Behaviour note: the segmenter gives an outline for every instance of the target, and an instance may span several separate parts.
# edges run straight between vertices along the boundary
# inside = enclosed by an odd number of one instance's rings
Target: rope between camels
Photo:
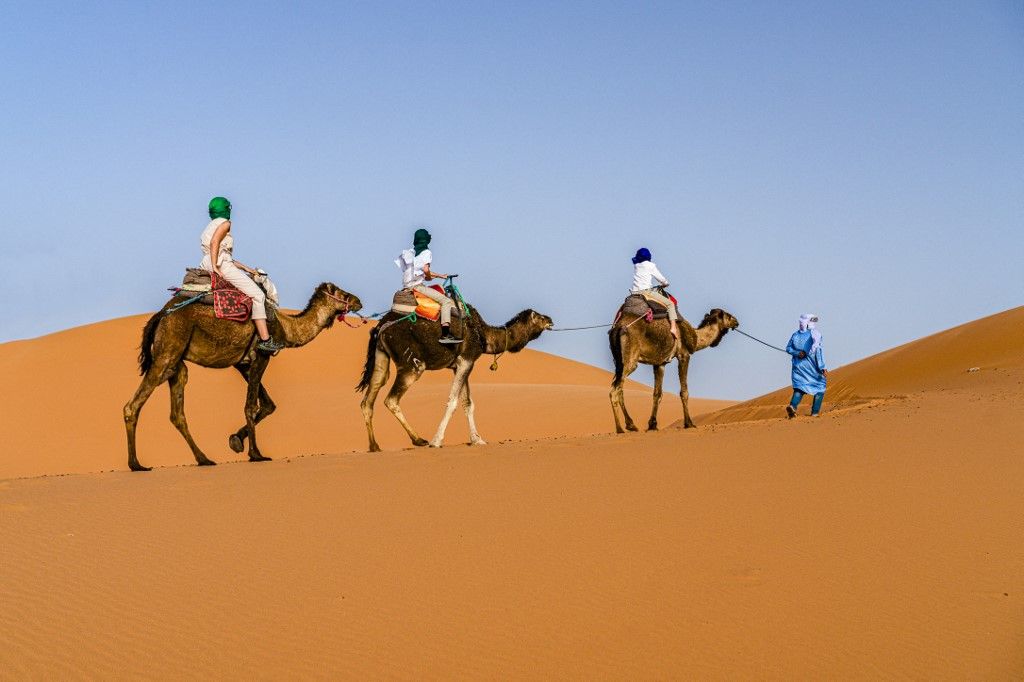
[[[607,328],[613,326],[615,322],[608,324],[603,324],[577,327],[557,328],[553,328],[547,331],[557,332],[568,331],[585,330],[601,328]],[[628,328],[637,322],[646,318],[642,316],[637,318],[622,328]]]

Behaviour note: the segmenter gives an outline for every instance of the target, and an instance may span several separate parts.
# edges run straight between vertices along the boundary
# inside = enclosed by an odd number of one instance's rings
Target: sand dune
[[[1008,370],[1021,368],[1024,364],[1024,307],[1020,307],[944,331],[892,349],[830,372],[824,411],[843,409],[876,402],[880,399],[939,389],[970,388],[996,381]],[[731,406],[701,419],[701,424],[715,424],[762,419],[779,418],[793,391],[787,387],[758,398]],[[811,400],[804,399],[801,413],[809,413]]]
[[[0,478],[125,469],[127,458],[121,409],[140,383],[135,365],[141,330],[148,316],[133,316],[81,327],[31,340],[0,344],[0,411],[3,415],[4,455],[0,459]],[[354,388],[364,364],[369,325],[353,329],[337,324],[305,348],[285,350],[271,364],[264,381],[279,409],[260,426],[260,445],[267,455],[336,452],[366,449],[366,437]],[[505,354],[496,373],[488,370],[490,358],[476,369],[473,378],[478,428],[488,441],[597,434],[614,430],[607,394],[612,376],[601,369],[529,349],[517,354]],[[227,436],[243,425],[244,382],[234,370],[210,370],[190,365],[185,409],[195,441],[217,462],[244,459],[227,448]],[[149,466],[170,466],[194,463],[190,450],[169,421],[168,389],[163,385],[144,407],[138,432],[140,459]],[[430,438],[444,410],[451,374],[428,372],[402,402],[410,422]],[[409,447],[409,440],[379,399],[376,423],[378,439],[386,450]],[[651,389],[630,381],[627,400],[641,414],[649,410]],[[460,411],[447,431],[449,444],[468,441],[468,430]],[[682,416],[679,401],[666,399],[660,408],[665,425]],[[725,401],[693,399],[691,410],[698,414],[731,404]]]
[[[1024,347],[1020,342],[1021,308],[854,364],[836,373],[871,400],[812,419],[748,421],[645,434],[576,436],[473,448],[283,457],[272,463],[167,468],[144,474],[122,472],[0,481],[0,671],[9,678],[69,678],[616,679],[1020,679],[1024,674],[1024,551],[1020,521],[1024,471]],[[531,413],[497,410],[490,428],[512,432]],[[529,386],[560,405],[564,394],[592,389],[583,379],[569,387]],[[608,430],[606,413],[580,411],[574,429]],[[332,392],[326,387],[303,405],[321,415]],[[517,368],[487,389],[499,402]],[[342,353],[348,329],[322,345]],[[522,363],[561,361],[524,354]],[[319,363],[294,360],[313,376]],[[148,427],[166,419],[156,408]]]

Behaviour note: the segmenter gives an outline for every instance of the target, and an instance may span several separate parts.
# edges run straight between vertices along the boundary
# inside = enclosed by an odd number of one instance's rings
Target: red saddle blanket
[[[252,299],[215,273],[211,273],[214,314],[217,318],[243,322],[250,319],[252,308]]]

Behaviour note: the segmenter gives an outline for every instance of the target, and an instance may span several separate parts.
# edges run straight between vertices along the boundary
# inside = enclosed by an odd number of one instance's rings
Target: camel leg
[[[475,422],[474,411],[474,403],[471,396],[468,375],[464,382],[460,396],[467,419],[470,433],[470,443],[473,445],[486,445],[486,441],[479,435]]]
[[[689,398],[687,381],[688,367],[690,360],[690,354],[683,352],[678,357],[678,369],[680,388],[680,394],[684,415],[684,428],[694,428],[695,425],[691,418],[688,407],[688,398]]]
[[[638,363],[635,359],[631,358],[626,361],[620,375],[617,375],[613,382],[610,394],[613,412],[616,424],[616,433],[623,433],[627,430],[630,431],[637,431],[639,430],[633,421],[627,410],[624,402],[623,387],[624,382],[632,372],[636,370]],[[619,416],[620,411],[624,420],[625,429],[620,421]]]
[[[657,420],[657,415],[662,395],[662,390],[665,367],[664,365],[653,365],[654,379],[654,387],[653,394],[652,411],[648,426],[648,431],[655,431],[658,429]]]
[[[386,353],[378,349],[375,355],[374,370],[368,387],[360,404],[369,439],[369,452],[379,452],[381,449],[375,438],[373,423],[374,405],[380,390],[387,382],[390,371],[390,359]]]
[[[473,362],[464,358],[460,357],[456,363],[455,373],[449,397],[444,415],[436,433],[430,444],[431,447],[442,447],[445,432],[450,419],[458,405],[459,396],[462,392],[462,388],[468,378],[473,366]]]
[[[136,433],[138,418],[142,408],[157,387],[169,378],[176,371],[176,367],[180,362],[181,352],[170,356],[175,358],[173,363],[167,360],[163,360],[153,364],[143,378],[133,398],[124,406],[123,415],[126,427],[128,450],[128,460],[129,468],[133,471],[149,471],[152,467],[145,467],[141,465],[137,457],[136,442]]]
[[[190,433],[184,411],[184,393],[188,378],[188,372],[185,362],[180,362],[176,371],[168,380],[170,392],[170,420],[185,439],[191,450],[199,466],[207,466],[217,464],[208,458],[198,447]]]
[[[415,432],[405,417],[400,407],[400,400],[412,385],[421,377],[424,370],[421,364],[413,368],[403,367],[397,367],[396,378],[385,400],[385,405],[399,421],[409,436],[413,445],[421,448],[429,443]]]
[[[264,386],[260,382],[258,399],[259,409],[255,420],[257,424],[273,413],[276,409],[276,405],[269,395]],[[237,432],[229,437],[229,446],[235,453],[241,453],[245,448],[245,442],[248,436],[248,427],[244,424]],[[234,366],[248,382],[249,364],[240,364]]]
[[[248,456],[250,461],[269,461],[272,459],[261,454],[258,447],[256,437],[256,430],[257,416],[259,412],[259,398],[262,376],[269,362],[269,356],[261,355],[252,363],[249,372],[245,408],[246,426],[248,434],[249,445]]]

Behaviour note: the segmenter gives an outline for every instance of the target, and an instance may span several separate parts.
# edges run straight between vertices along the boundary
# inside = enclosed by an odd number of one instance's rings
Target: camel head
[[[517,328],[522,330],[525,334],[523,346],[539,337],[545,331],[553,328],[553,320],[548,316],[535,311],[530,308],[519,313],[504,325],[505,328]]]
[[[718,327],[718,336],[710,343],[710,347],[715,347],[719,344],[726,333],[732,329],[738,328],[739,322],[733,315],[723,310],[715,308],[711,310],[703,319],[698,328],[701,329],[713,325]]]
[[[346,313],[353,312],[358,312],[362,307],[361,301],[358,297],[343,290],[336,285],[330,282],[323,282],[315,290],[314,297],[321,295],[334,305],[335,311],[339,320],[341,322],[343,317]]]

